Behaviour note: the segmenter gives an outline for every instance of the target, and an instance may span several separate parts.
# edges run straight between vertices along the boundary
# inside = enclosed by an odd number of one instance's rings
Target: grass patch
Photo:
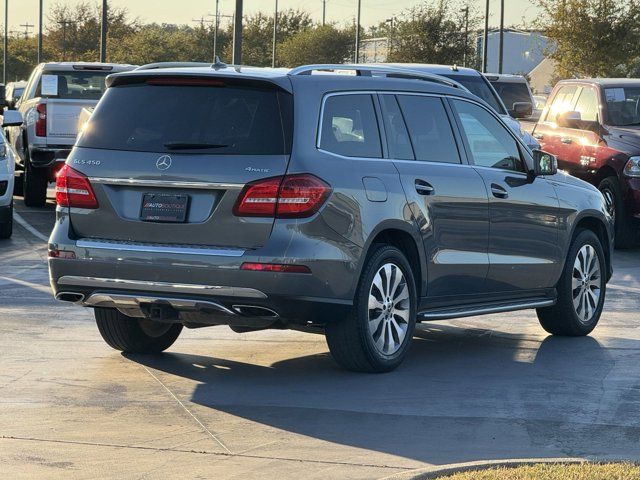
[[[440,480],[640,480],[640,466],[628,463],[585,463],[581,464],[541,464],[511,468],[507,467],[501,467],[492,469],[472,471],[441,477]]]

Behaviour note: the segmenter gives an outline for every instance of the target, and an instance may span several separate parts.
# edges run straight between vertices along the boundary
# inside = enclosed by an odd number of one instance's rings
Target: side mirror
[[[574,111],[567,111],[569,112],[564,112],[557,115],[556,122],[559,127],[566,128],[580,129],[582,125],[582,121],[580,112]]]
[[[533,104],[529,102],[516,102],[512,104],[511,116],[517,119],[526,118],[531,117],[533,113]]]
[[[555,175],[558,170],[558,164],[557,157],[541,150],[533,150],[534,168],[534,176],[540,176]]]
[[[22,115],[19,111],[13,110],[4,110],[2,117],[2,127],[8,127],[19,126],[23,124],[23,119]]]

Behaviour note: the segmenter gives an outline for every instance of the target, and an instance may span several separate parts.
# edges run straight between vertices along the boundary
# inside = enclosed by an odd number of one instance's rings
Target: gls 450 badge
[[[74,159],[73,159],[72,163],[76,165],[88,165],[99,166],[101,163],[101,161],[97,160]]]

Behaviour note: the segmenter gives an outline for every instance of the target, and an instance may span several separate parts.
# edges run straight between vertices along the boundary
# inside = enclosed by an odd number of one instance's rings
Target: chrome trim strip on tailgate
[[[107,185],[130,186],[150,187],[173,188],[200,189],[240,189],[245,185],[235,183],[213,182],[198,182],[182,181],[160,180],[132,179],[122,178],[89,177],[91,183],[103,184]]]
[[[76,241],[76,247],[81,248],[87,248],[133,252],[156,253],[188,255],[220,256],[231,257],[241,257],[245,252],[245,250],[226,248],[216,248],[192,246],[177,246],[158,244],[151,244],[120,241],[115,241],[97,240],[84,238]]]
[[[63,276],[57,280],[58,285],[63,285],[111,289],[121,289],[160,293],[191,294],[237,297],[250,298],[268,298],[266,294],[258,290],[244,287],[220,286],[189,284],[182,284],[162,282],[91,277],[77,276]]]

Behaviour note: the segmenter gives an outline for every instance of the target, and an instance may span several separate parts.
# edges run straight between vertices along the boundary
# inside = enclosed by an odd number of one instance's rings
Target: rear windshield
[[[640,125],[640,85],[627,87],[607,88],[604,90],[609,120],[609,124],[616,126],[633,126]]]
[[[80,99],[99,100],[106,90],[105,81],[106,77],[112,72],[81,71],[59,72],[50,72],[44,71],[39,84],[36,96],[48,98],[48,97],[64,99]],[[57,77],[57,95],[51,94],[42,86],[44,76]],[[46,94],[41,94],[44,89]]]
[[[291,95],[270,86],[264,88],[252,86],[226,84],[218,82],[214,84],[196,85],[155,84],[141,83],[116,86],[109,88],[103,100],[95,110],[85,131],[77,143],[81,147],[116,150],[158,152],[167,153],[180,151],[186,153],[254,155],[275,155],[290,153]]]
[[[487,103],[499,114],[503,115],[507,113],[501,105],[491,87],[485,79],[479,76],[452,74],[444,74],[444,76],[456,81],[466,87],[470,92],[483,100]]]
[[[532,99],[527,85],[523,83],[505,82],[495,81],[497,82],[491,82],[508,109],[512,109],[514,103],[523,102],[532,103]]]

